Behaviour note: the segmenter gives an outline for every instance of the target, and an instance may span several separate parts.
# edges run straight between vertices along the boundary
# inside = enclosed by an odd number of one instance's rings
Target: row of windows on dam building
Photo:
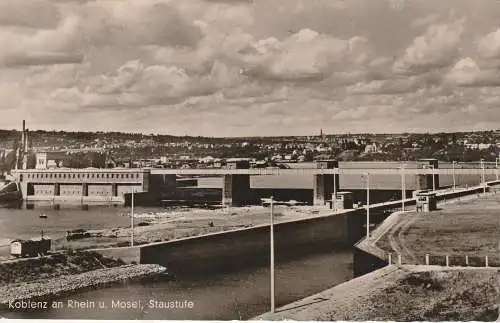
[[[29,173],[25,175],[27,179],[140,179],[140,173],[120,173],[122,174],[116,173]],[[23,179],[21,174],[20,181],[24,180]]]
[[[109,197],[114,196],[121,196],[127,193],[131,193],[133,189],[137,190],[140,189],[140,186],[118,186],[115,191],[112,185],[88,185],[86,190],[82,185],[71,185],[61,184],[57,190],[55,184],[35,184],[28,190],[27,195],[42,196],[105,196]]]

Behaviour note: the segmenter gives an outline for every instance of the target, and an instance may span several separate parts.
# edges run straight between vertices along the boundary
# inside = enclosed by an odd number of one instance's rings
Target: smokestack
[[[29,132],[29,129],[25,129],[24,142],[24,152],[27,153],[29,148],[29,140],[28,136]]]
[[[23,133],[24,133],[26,129],[25,128],[25,121],[24,119],[22,123],[22,127]]]

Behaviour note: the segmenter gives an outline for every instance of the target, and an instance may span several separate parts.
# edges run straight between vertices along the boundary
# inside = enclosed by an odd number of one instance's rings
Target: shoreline
[[[0,287],[0,309],[5,310],[17,310],[11,307],[12,303],[24,301],[49,301],[56,298],[94,288],[99,288],[116,284],[155,278],[159,274],[164,272],[166,268],[162,266],[153,264],[145,264],[135,265],[131,264],[117,267],[98,269],[82,273],[55,277],[44,280],[39,280],[31,282],[17,283],[8,284]]]
[[[500,269],[495,267],[430,266],[419,264],[391,264],[346,282],[279,308],[273,313],[267,312],[251,320],[262,320],[333,321],[344,320],[426,321],[445,320],[449,321],[476,320],[500,320],[500,310],[497,300],[500,296],[498,281],[500,277]],[[355,247],[387,263],[387,252],[376,244],[384,236],[406,215],[411,213],[394,212],[373,231],[371,236],[358,242]],[[479,196],[474,193],[460,198],[446,201],[453,208],[460,208],[460,203],[477,200]],[[394,308],[386,304],[395,304]],[[435,297],[430,296],[433,292]]]
[[[94,270],[79,274],[62,276],[49,279],[43,282],[39,280],[31,282],[5,285],[0,287],[0,295],[9,295],[14,291],[20,294],[13,296],[15,300],[34,300],[42,298],[56,298],[65,294],[69,294],[78,292],[88,288],[104,286],[125,281],[146,278],[150,277],[155,274],[162,272],[166,268],[156,265],[128,265],[124,266]],[[365,292],[369,294],[374,292],[367,289],[367,285],[379,291],[383,286],[392,288],[405,278],[402,274],[400,281],[393,278],[390,274],[399,270],[407,274],[410,272],[423,272],[431,270],[432,272],[447,271],[470,273],[477,269],[470,269],[472,268],[422,266],[417,268],[419,270],[408,270],[415,267],[407,266],[389,266],[387,275],[384,275],[386,285],[376,286],[372,284],[377,282],[362,283]],[[359,302],[364,296],[356,286],[361,280],[354,279],[347,283],[355,281],[354,285],[358,292],[357,299],[350,296],[340,302],[353,302],[348,306],[360,306]],[[367,275],[360,277],[366,279],[378,277],[380,271],[375,271]],[[0,304],[6,304],[13,299],[5,297],[0,297]],[[498,274],[498,270],[493,268],[477,270],[480,272],[492,271]],[[347,319],[344,317],[335,317],[337,320]],[[378,283],[384,283],[383,279],[379,279]],[[315,295],[317,299],[322,293]],[[184,221],[186,220],[177,218],[176,220]],[[302,301],[297,301],[292,304],[300,303]],[[344,290],[344,297],[348,290]],[[469,196],[472,200],[475,195]],[[408,293],[403,295],[408,298]],[[340,286],[346,284],[344,283],[333,288]],[[232,214],[228,214],[225,216],[232,216]],[[289,307],[286,304],[285,309]]]
[[[275,313],[267,312],[250,320],[267,320],[271,321],[284,320],[309,321],[344,321],[348,320],[363,321],[430,321],[443,320],[450,321],[475,320],[486,317],[495,320],[498,316],[498,290],[491,286],[491,282],[497,282],[499,275],[499,269],[493,268],[450,267],[417,265],[392,265],[374,271],[318,293],[276,309]],[[479,305],[475,304],[481,297],[486,298],[490,301]]]

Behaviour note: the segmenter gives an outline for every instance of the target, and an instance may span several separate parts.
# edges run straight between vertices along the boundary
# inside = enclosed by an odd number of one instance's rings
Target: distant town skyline
[[[0,6],[0,129],[19,129],[24,118],[29,129],[76,131],[109,131],[216,137],[279,136],[297,136],[318,135],[321,128],[325,134],[356,133],[421,133],[477,131],[498,129],[500,122],[500,3],[493,0],[346,0],[127,0],[2,0]]]
[[[224,136],[207,136],[201,135],[179,134],[181,135],[166,133],[159,133],[151,132],[147,133],[142,131],[117,131],[111,130],[107,131],[99,130],[83,130],[73,129],[69,130],[59,129],[31,129],[29,127],[25,128],[31,133],[38,132],[56,133],[58,132],[71,133],[76,133],[80,132],[85,133],[113,133],[134,134],[138,134],[146,136],[162,136],[185,137],[220,138],[251,138],[264,137],[262,138],[270,137],[315,137],[361,135],[392,135],[415,134],[426,134],[435,135],[440,134],[469,133],[479,133],[492,132],[499,133],[500,129],[467,130],[455,131],[441,131],[419,132],[407,132],[409,131],[398,132],[329,132],[324,129],[320,129],[318,133],[309,133],[290,135],[258,135],[238,136],[234,135]],[[0,131],[17,131],[21,132],[22,127],[15,127],[11,129],[0,129]]]

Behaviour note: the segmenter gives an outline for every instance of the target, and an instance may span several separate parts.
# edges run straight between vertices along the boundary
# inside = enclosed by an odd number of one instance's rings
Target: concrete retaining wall
[[[269,261],[269,241],[270,235],[269,226],[258,226],[250,228],[217,233],[200,236],[138,246],[133,248],[115,248],[94,250],[104,255],[122,259],[127,262],[153,263],[165,266],[175,275],[186,275],[211,272],[218,273],[236,271],[246,267],[266,265]],[[286,222],[275,224],[275,246],[277,261],[288,259],[298,259],[305,255],[340,249],[340,250],[351,249],[354,242],[360,239],[364,233],[366,217],[364,208],[339,214],[324,216],[318,216],[302,220]],[[381,222],[389,214],[373,212],[371,219],[375,224]]]
[[[388,263],[384,260],[370,253],[358,248],[354,248],[354,259],[353,266],[354,276],[357,277],[364,275],[378,269],[385,267]]]
[[[138,264],[140,263],[140,247],[139,246],[135,247],[131,247],[109,248],[95,249],[91,250],[101,254],[106,257],[121,258],[124,262],[129,263],[134,262]]]
[[[439,201],[455,199],[460,197],[469,196],[475,194],[479,194],[483,193],[484,189],[481,187],[478,187],[470,189],[453,192],[447,192],[442,194],[438,194],[436,198]],[[488,186],[487,185],[486,190],[488,192],[492,189]]]
[[[160,243],[139,246],[135,248],[124,248],[102,249],[98,251],[106,255],[121,258],[126,261],[140,261],[140,263],[153,263],[165,266],[174,274],[179,275],[212,272],[218,273],[235,270],[250,266],[258,266],[269,262],[269,226],[260,226],[251,228],[218,233]],[[354,243],[363,236],[365,230],[366,212],[363,208],[339,214],[314,217],[298,221],[293,221],[276,224],[275,229],[276,254],[277,260],[289,258],[299,258],[303,255],[327,250],[351,248]],[[355,254],[359,266],[355,271],[360,274],[385,264],[384,260],[377,259],[363,251]],[[450,199],[482,192],[482,188],[473,188],[466,191],[460,191],[446,193],[446,198]],[[382,222],[389,214],[383,210],[378,210],[373,209],[371,213],[371,221],[376,224]]]
[[[155,263],[165,266],[176,275],[195,274],[199,272],[221,272],[237,270],[249,266],[259,266],[269,262],[269,226],[262,226],[247,229],[213,234],[144,246],[140,248],[140,263]],[[299,221],[282,223],[275,225],[275,243],[277,260],[294,258],[298,258],[303,255],[329,250],[350,248],[352,244],[348,219],[356,216],[356,212],[350,212],[349,216],[345,214],[323,217],[317,217]]]

